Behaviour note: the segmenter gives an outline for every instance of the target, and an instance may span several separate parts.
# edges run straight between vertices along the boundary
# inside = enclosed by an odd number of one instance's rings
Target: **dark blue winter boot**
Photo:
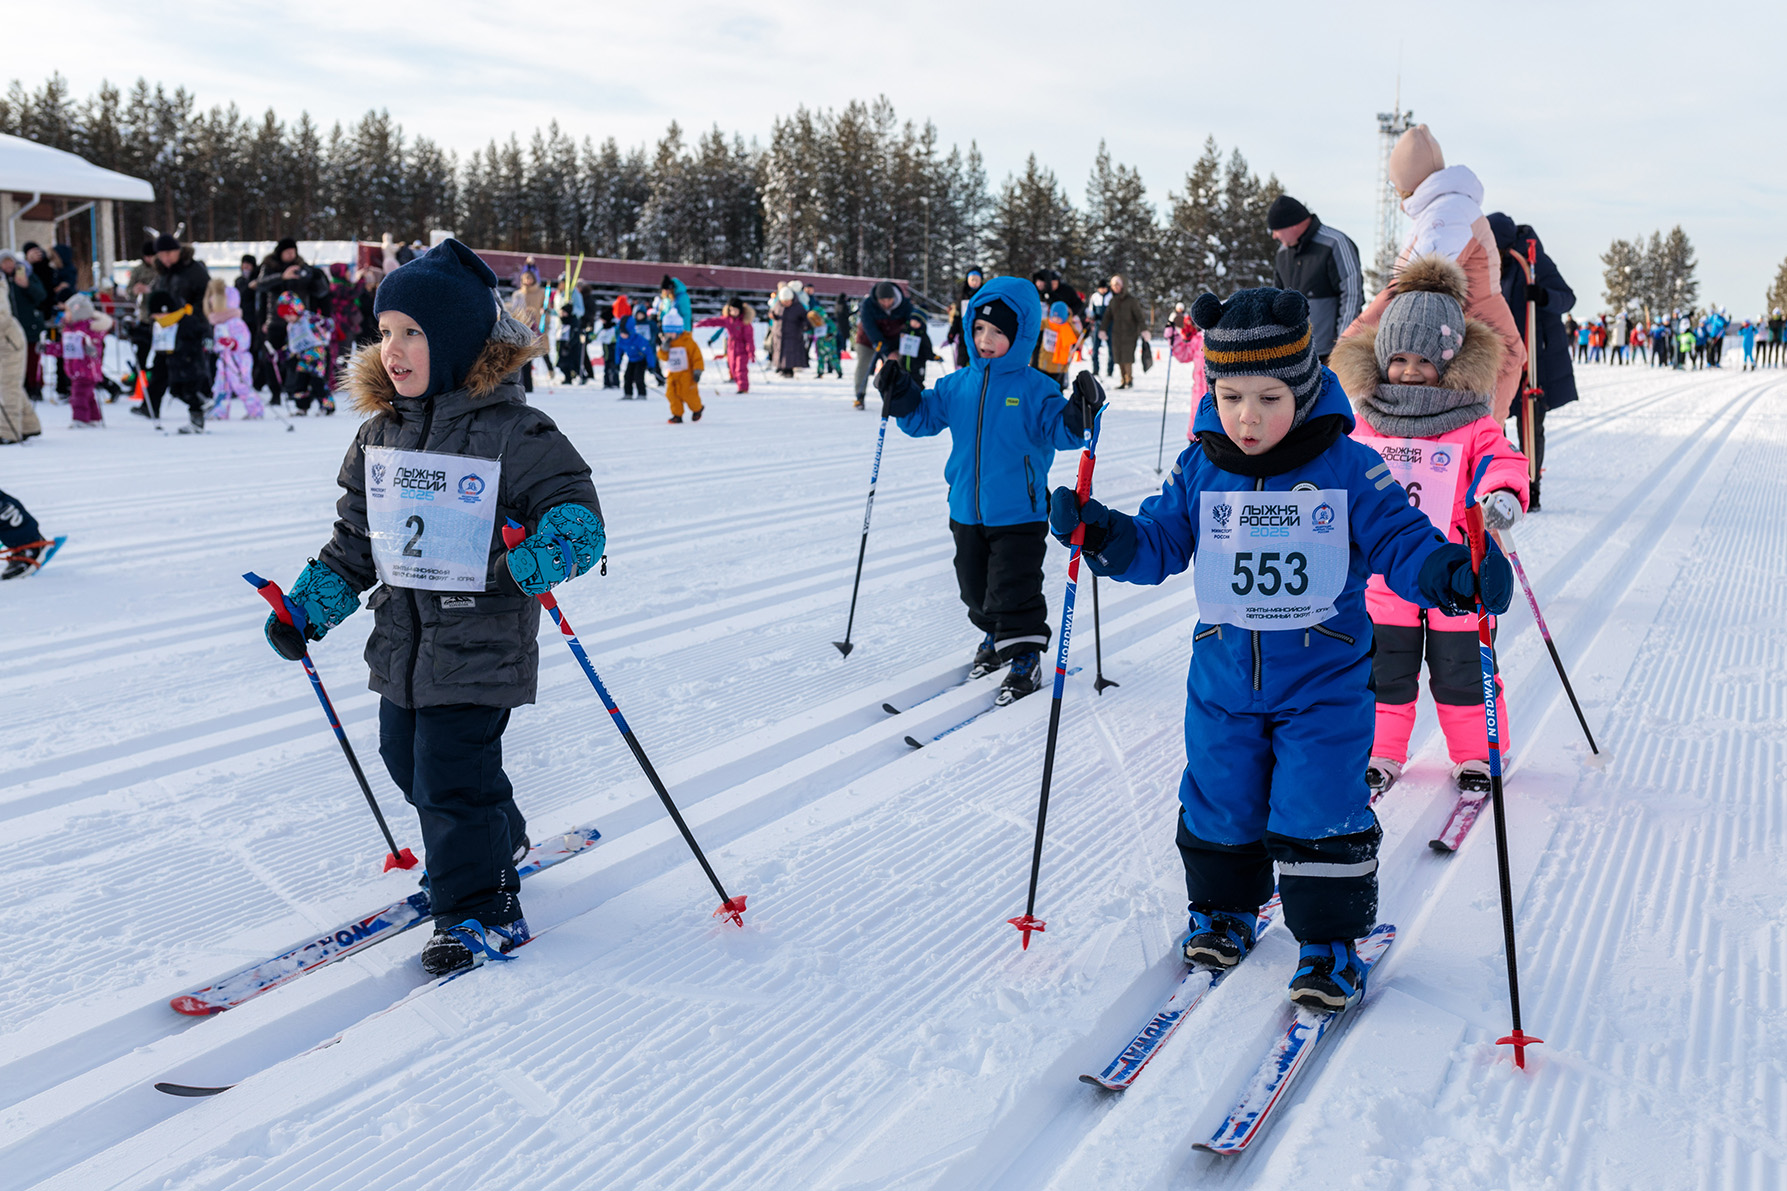
[[[995,699],[996,706],[1005,706],[1038,690],[1041,684],[1041,667],[1040,652],[1029,652],[1016,655],[1011,660],[1008,672]]]
[[[1190,914],[1189,935],[1183,946],[1184,959],[1188,965],[1201,965],[1214,968],[1228,968],[1237,965],[1251,950],[1255,942],[1255,918],[1220,912],[1208,913],[1193,909]]]
[[[1355,1005],[1364,993],[1367,974],[1352,939],[1331,942],[1306,942],[1301,945],[1298,968],[1289,985],[1289,998],[1294,1004],[1317,1011],[1339,1011]]]
[[[997,670],[1000,664],[993,634],[989,631],[979,645],[974,656],[969,675],[969,679],[978,679]]]

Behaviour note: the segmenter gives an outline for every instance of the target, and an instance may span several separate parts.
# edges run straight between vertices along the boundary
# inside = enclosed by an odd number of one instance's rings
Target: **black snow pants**
[[[519,879],[512,855],[524,838],[525,821],[513,798],[513,788],[502,767],[501,738],[511,715],[507,709],[465,704],[406,709],[387,698],[380,698],[380,754],[394,783],[418,812],[433,913],[437,927],[451,927],[471,917],[486,925],[504,925],[520,917]]]
[[[1021,654],[1042,651],[1051,640],[1046,601],[1042,588],[1047,539],[1046,521],[999,526],[963,524],[950,520],[956,544],[955,565],[961,599],[967,607],[970,621],[983,632],[992,633],[1001,662]]]
[[[1204,912],[1223,911],[1248,920],[1270,899],[1274,888],[1274,862],[1278,865],[1277,885],[1283,899],[1287,927],[1299,942],[1325,942],[1363,937],[1375,924],[1378,892],[1377,855],[1383,832],[1375,823],[1368,831],[1319,839],[1297,839],[1268,832],[1263,840],[1241,845],[1220,844],[1194,836],[1178,814],[1176,842],[1183,860],[1189,905]]]

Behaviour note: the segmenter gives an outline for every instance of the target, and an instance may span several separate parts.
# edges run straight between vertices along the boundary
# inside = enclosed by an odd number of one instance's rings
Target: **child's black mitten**
[[[880,369],[876,377],[876,387],[883,400],[882,416],[900,418],[915,412],[921,404],[922,390],[911,378],[906,369],[894,361],[887,361]]]
[[[1073,391],[1063,418],[1064,425],[1074,434],[1083,436],[1089,426],[1095,422],[1106,400],[1102,386],[1090,372],[1083,371],[1074,380]]]
[[[1096,573],[1105,575],[1121,573],[1133,562],[1137,546],[1137,536],[1132,517],[1089,498],[1081,505],[1073,489],[1062,486],[1051,492],[1049,514],[1050,532],[1064,545],[1071,545],[1070,539],[1076,527],[1085,525],[1081,551]]]
[[[1449,615],[1466,615],[1474,610],[1479,591],[1478,575],[1472,571],[1469,549],[1459,543],[1447,543],[1434,551],[1423,564],[1418,580],[1420,592],[1439,609]],[[1504,614],[1512,601],[1513,570],[1492,537],[1488,538],[1486,555],[1481,570],[1481,594],[1484,605],[1491,614]]]

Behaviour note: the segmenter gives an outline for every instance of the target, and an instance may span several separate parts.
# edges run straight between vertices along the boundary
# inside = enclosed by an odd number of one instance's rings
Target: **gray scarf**
[[[1489,396],[1438,386],[1413,386],[1380,382],[1375,391],[1358,399],[1358,404],[1371,426],[1385,436],[1403,438],[1432,438],[1466,425],[1491,413]]]

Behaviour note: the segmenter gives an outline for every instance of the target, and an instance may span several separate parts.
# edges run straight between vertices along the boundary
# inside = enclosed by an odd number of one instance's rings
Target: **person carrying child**
[[[908,437],[928,437],[949,429],[953,445],[944,468],[959,590],[972,624],[984,634],[972,658],[971,679],[1010,664],[995,702],[1002,706],[1037,690],[1041,679],[1041,653],[1050,639],[1047,605],[1042,589],[1047,527],[1048,474],[1056,451],[1080,447],[1087,415],[1096,419],[1104,401],[1103,391],[1088,374],[1083,379],[1088,388],[1069,403],[1054,383],[1029,366],[1039,334],[1041,309],[1031,284],[1019,278],[997,277],[981,285],[969,310],[969,364],[946,375],[928,390],[891,358],[875,377],[884,416],[893,416]]]
[[[1057,301],[1051,304],[1043,324],[1037,351],[1037,368],[1056,382],[1058,391],[1065,391],[1068,371],[1079,336],[1066,303]]]
[[[328,330],[317,317],[308,310],[303,299],[293,292],[287,291],[278,296],[275,313],[286,325],[287,361],[282,386],[283,392],[293,398],[297,416],[307,416],[311,401],[316,400],[323,415],[333,415],[336,406],[329,392],[326,379],[328,370],[327,347],[329,340]]]
[[[212,278],[207,288],[204,303],[205,314],[213,329],[213,353],[215,357],[214,398],[211,415],[221,420],[228,420],[230,399],[235,398],[242,402],[246,417],[254,420],[264,416],[264,408],[252,384],[251,333],[241,314],[239,289],[227,285],[222,278]]]
[[[71,428],[103,426],[103,416],[95,396],[96,385],[104,379],[102,368],[104,338],[113,326],[113,319],[96,310],[87,294],[77,292],[66,301],[57,341],[43,345],[44,354],[60,357],[60,371],[68,376],[70,384]]]
[[[685,405],[691,412],[690,422],[699,422],[704,412],[698,386],[705,364],[705,360],[684,318],[683,310],[673,302],[661,310],[658,358],[667,378],[665,390],[672,415],[666,420],[670,424],[682,424]]]
[[[507,951],[528,939],[516,868],[530,847],[525,823],[502,765],[502,738],[513,708],[534,702],[538,675],[539,594],[594,568],[603,553],[605,531],[589,467],[549,416],[525,403],[519,370],[544,351],[537,334],[501,309],[495,273],[469,249],[449,238],[395,271],[380,285],[375,302],[381,347],[355,356],[348,385],[356,410],[369,415],[342,462],[334,534],[287,592],[309,621],[303,632],[270,616],[264,632],[278,654],[294,661],[360,606],[359,593],[378,584],[367,602],[375,621],[365,649],[371,689],[379,695],[380,754],[392,779],[418,813],[435,931],[422,950],[422,968],[434,977],[476,965],[491,951]],[[499,534],[508,518],[527,526],[530,536],[507,551]]]
[[[748,393],[750,366],[755,354],[754,313],[741,298],[728,299],[719,316],[711,316],[696,322],[695,327],[721,327],[726,335],[726,359],[731,378],[739,394]]]
[[[1273,895],[1275,863],[1285,922],[1302,947],[1289,995],[1299,1005],[1331,1011],[1355,1004],[1366,978],[1353,941],[1370,930],[1376,917],[1379,830],[1364,777],[1374,735],[1367,576],[1382,573],[1392,590],[1418,605],[1461,615],[1478,595],[1468,549],[1449,541],[1415,508],[1376,452],[1346,436],[1355,424],[1346,394],[1313,353],[1307,301],[1299,292],[1262,288],[1239,291],[1225,303],[1207,292],[1192,305],[1214,390],[1201,398],[1196,440],[1181,453],[1163,487],[1132,516],[1058,487],[1050,498],[1050,529],[1062,542],[1084,524],[1083,556],[1095,575],[1153,585],[1193,565],[1200,619],[1193,630],[1177,835],[1190,909],[1185,961],[1222,969],[1239,963],[1254,945],[1256,912]],[[1483,599],[1492,611],[1506,610],[1513,571],[1497,551],[1483,564]]]
[[[1529,494],[1527,458],[1509,443],[1491,411],[1503,348],[1493,329],[1464,313],[1467,278],[1457,263],[1435,254],[1413,259],[1398,277],[1397,291],[1375,329],[1339,342],[1330,364],[1359,415],[1352,437],[1378,452],[1408,494],[1410,502],[1453,542],[1466,542],[1466,496],[1482,459],[1492,458],[1478,486],[1486,524],[1492,530],[1512,528],[1522,518]],[[1481,797],[1491,791],[1476,614],[1450,615],[1399,597],[1374,573],[1365,592],[1374,638],[1375,736],[1365,777],[1374,796],[1381,796],[1401,777],[1415,720],[1423,658],[1457,787],[1463,793]],[[1497,693],[1502,752],[1508,750],[1507,716]]]

